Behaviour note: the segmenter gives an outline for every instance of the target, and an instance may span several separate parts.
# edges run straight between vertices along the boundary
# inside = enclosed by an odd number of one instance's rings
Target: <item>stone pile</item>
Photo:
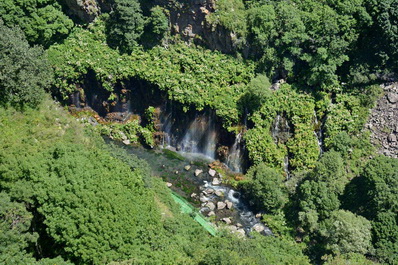
[[[367,123],[366,126],[371,132],[371,140],[374,145],[379,148],[379,153],[394,158],[398,158],[398,87],[398,83],[393,83],[386,85],[381,85],[384,91],[384,95],[377,101],[376,107],[371,110],[371,114]]]

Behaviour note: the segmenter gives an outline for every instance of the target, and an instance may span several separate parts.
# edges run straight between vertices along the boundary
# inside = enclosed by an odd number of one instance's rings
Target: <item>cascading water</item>
[[[316,129],[314,132],[315,135],[317,139],[320,152],[320,155],[324,154],[323,153],[323,133],[324,121],[320,122],[317,117],[315,110],[314,113],[314,121]]]
[[[176,146],[183,152],[190,153],[198,153],[203,154],[211,159],[215,159],[216,147],[217,137],[217,133],[215,129],[215,125],[210,116],[211,115],[197,115],[197,117],[192,121],[180,143]]]
[[[230,149],[227,159],[226,163],[227,165],[232,171],[237,172],[242,172],[243,151],[244,147],[243,143],[242,142],[242,134],[241,132],[236,135],[236,137],[234,143]]]
[[[276,144],[278,143],[279,134],[280,130],[281,116],[280,114],[277,114],[277,117],[276,117],[273,125],[271,130],[272,136]]]
[[[205,156],[210,159],[215,160],[216,149],[218,140],[218,135],[212,113],[196,114],[193,119],[187,119],[183,120],[173,117],[172,111],[168,113],[163,113],[160,119],[162,124],[161,129],[164,133],[163,142],[163,146],[167,148],[173,147],[178,151],[186,153],[200,154]],[[189,124],[186,128],[184,124]]]
[[[245,202],[243,201],[239,192],[229,187],[220,185],[212,185],[209,181],[204,181],[204,185],[202,187],[203,190],[207,190],[211,189],[217,192],[218,191],[225,195],[225,198],[231,202],[232,202],[234,208],[237,210],[235,218],[243,225],[243,228],[248,235],[256,227],[261,227],[262,235],[271,235],[273,234],[271,230],[263,224],[261,223],[260,218],[256,217],[256,215],[251,211],[249,209]],[[207,202],[212,201],[216,201],[219,199],[215,192],[206,198]],[[209,211],[205,205],[201,210],[201,212]]]

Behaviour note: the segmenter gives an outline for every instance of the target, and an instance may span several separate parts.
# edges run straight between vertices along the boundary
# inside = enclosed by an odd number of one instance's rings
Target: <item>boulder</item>
[[[220,185],[221,183],[219,179],[217,178],[213,178],[212,183],[212,185]]]
[[[393,104],[397,102],[398,102],[398,94],[396,93],[391,92],[387,94],[387,98],[389,102]]]
[[[189,171],[191,168],[191,166],[189,165],[187,165],[183,168],[187,171]]]
[[[200,198],[199,198],[201,202],[207,202],[208,200],[209,199],[202,194],[200,194]]]
[[[212,202],[208,202],[206,205],[211,211],[215,210],[215,206],[216,207],[214,203]]]
[[[241,223],[237,223],[236,226],[240,228],[241,226],[242,228],[242,224]]]
[[[210,188],[209,188],[204,191],[204,192],[208,194],[213,194],[214,193],[214,189]]]
[[[226,206],[227,205],[223,202],[217,202],[217,209],[220,210],[224,209]]]
[[[233,203],[231,201],[227,200],[225,202],[227,209],[232,209],[233,205]]]
[[[396,142],[397,140],[397,138],[395,134],[390,134],[388,137],[388,141],[391,142]]]
[[[231,224],[232,223],[231,219],[227,217],[228,218],[223,218],[222,221],[223,221],[227,224]]]
[[[259,213],[254,216],[257,218],[261,218],[262,214],[260,213]]]
[[[196,198],[197,196],[197,194],[196,193],[192,193],[191,196],[191,198]]]
[[[166,186],[169,187],[173,186],[172,185],[172,183],[168,182],[166,182]]]
[[[252,228],[252,230],[257,231],[255,232],[262,233],[260,232],[264,231],[265,228],[264,225],[257,223],[259,224],[255,224]]]
[[[123,144],[128,145],[130,145],[131,141],[130,143],[130,140],[123,140]]]
[[[224,194],[221,190],[217,190],[215,193],[215,195],[217,195],[219,197],[223,197],[224,195]]]
[[[214,216],[215,215],[214,211],[210,211],[207,215],[209,217]]]
[[[203,174],[203,170],[197,169],[196,169],[194,173],[194,174],[197,178],[202,172]]]
[[[213,169],[209,169],[209,171],[208,172],[211,177],[214,177],[216,175],[216,171]]]

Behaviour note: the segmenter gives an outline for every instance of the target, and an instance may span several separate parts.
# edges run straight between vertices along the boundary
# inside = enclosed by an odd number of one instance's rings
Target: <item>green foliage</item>
[[[330,217],[323,222],[322,223],[321,234],[325,240],[325,248],[335,254],[344,254],[352,252],[354,253],[365,254],[369,253],[372,249],[371,240],[371,222],[361,216],[358,216],[348,211],[339,210],[331,213]]]
[[[0,192],[0,244],[0,262],[4,264],[21,264],[35,261],[32,256],[28,255],[25,249],[37,239],[37,234],[28,233],[32,217],[32,214],[28,212],[22,203],[12,202],[9,196],[4,192]]]
[[[341,158],[340,154],[334,151],[330,151],[325,153],[317,163],[314,171],[310,174],[310,178],[318,182],[322,182],[327,184],[331,192],[337,193],[338,194],[342,194],[344,190],[345,186],[348,182],[348,178],[346,177],[345,170],[342,158]]]
[[[379,264],[369,260],[363,255],[356,253],[346,253],[348,254],[337,255],[333,257],[332,256],[323,264],[328,265],[348,265],[346,264],[353,265],[370,265]]]
[[[215,30],[217,25],[221,25],[235,34],[236,34],[236,38],[232,40],[235,42],[235,45],[240,45],[245,44],[245,38],[247,34],[246,17],[246,12],[244,4],[242,0],[218,0],[216,3],[216,11],[207,15],[205,20],[212,25]]]
[[[134,144],[143,143],[149,146],[154,146],[154,141],[153,136],[151,130],[141,126],[139,123],[139,120],[133,120],[125,123],[101,124],[98,129],[102,134],[108,136],[116,140],[128,140]]]
[[[206,251],[202,254],[198,264],[208,265],[213,264],[237,264],[241,265],[258,264],[297,264],[299,265],[310,264],[308,258],[302,254],[303,246],[294,242],[291,238],[283,237],[266,237],[258,235],[254,235],[254,239],[244,240],[228,235],[223,235],[225,236],[215,238],[206,244]]]
[[[246,176],[248,179],[247,183],[245,183],[244,187],[252,199],[252,200],[258,208],[273,213],[282,208],[288,200],[286,187],[284,185],[283,180],[283,176],[279,173],[273,169],[268,167],[263,163],[256,166],[250,168]]]
[[[298,214],[300,223],[307,231],[312,233],[317,231],[319,228],[319,223],[329,217],[332,212],[339,209],[340,203],[338,196],[342,194],[347,183],[348,179],[345,174],[344,165],[341,157],[338,152],[331,151],[324,154],[316,165],[314,171],[309,174],[308,179],[299,188],[299,196],[300,200],[299,204],[300,210]]]
[[[144,80],[156,85],[162,90],[167,92],[169,99],[182,103],[186,110],[193,105],[197,110],[201,110],[208,106],[216,110],[217,115],[225,120],[224,126],[228,127],[233,123],[237,123],[239,116],[237,108],[237,101],[244,92],[245,86],[253,76],[254,65],[250,63],[244,63],[231,57],[197,47],[190,47],[181,43],[169,46],[168,48],[156,47],[148,51],[137,49],[130,55],[121,55],[106,46],[103,31],[103,24],[100,20],[91,30],[77,30],[61,45],[53,45],[49,51],[49,56],[51,63],[55,70],[56,82],[56,92],[60,94],[65,98],[76,89],[75,84],[82,83],[89,71],[93,71],[98,82],[108,91],[113,91],[114,85],[119,81],[134,78]]]
[[[398,203],[397,205],[398,195],[398,160],[384,156],[380,156],[369,161],[365,167],[362,175],[364,179],[363,188],[365,195],[362,200],[362,204],[365,210],[364,213],[373,223],[374,244],[376,249],[377,256],[381,261],[390,263],[397,259],[398,241],[398,212]]]
[[[314,100],[310,95],[296,92],[293,88],[288,85],[284,85],[278,90],[266,96],[261,100],[262,107],[252,115],[251,119],[255,124],[254,128],[249,130],[245,135],[246,145],[249,152],[249,157],[255,163],[266,162],[268,166],[282,169],[285,156],[289,153],[289,164],[293,169],[298,168],[304,169],[309,168],[313,168],[319,155],[319,149],[314,131],[313,123],[314,115]],[[278,140],[277,144],[271,135],[271,128],[278,113],[291,122],[291,130],[292,136],[288,137],[286,144]],[[258,104],[258,101],[253,104]]]
[[[328,147],[333,138],[338,134],[343,131],[344,131],[351,135],[361,131],[369,113],[369,106],[362,105],[361,99],[357,96],[351,94],[343,93],[337,94],[334,102],[329,105],[327,114],[328,118],[325,124],[325,146]]]
[[[61,7],[56,0],[29,0],[25,1],[13,0],[5,0],[0,2],[0,17],[8,27],[19,26],[25,34],[27,39],[30,43],[41,44],[45,46],[48,46],[53,43],[61,40],[66,37],[74,26],[72,21],[62,12]]]
[[[159,6],[156,6],[150,9],[150,16],[147,18],[143,34],[141,38],[141,42],[144,47],[157,45],[168,33],[169,27],[168,10],[165,9]]]
[[[140,5],[139,0],[115,0],[114,9],[110,15],[108,23],[108,42],[110,46],[114,48],[118,48],[121,52],[131,53],[134,47],[138,45],[138,40],[141,36],[143,32],[145,22]]]
[[[22,31],[18,27],[7,28],[0,19],[0,105],[10,105],[21,108],[25,106],[32,107],[36,107],[42,99],[44,95],[44,89],[48,88],[52,81],[52,72],[47,63],[43,49],[39,47],[30,47],[26,40]]]
[[[389,158],[384,156],[379,156],[374,159],[370,160],[368,164],[365,167],[362,175],[365,179],[365,188],[367,192],[366,196],[368,201],[367,207],[368,217],[374,218],[376,213],[381,211],[390,210],[394,212],[398,211],[398,159]]]

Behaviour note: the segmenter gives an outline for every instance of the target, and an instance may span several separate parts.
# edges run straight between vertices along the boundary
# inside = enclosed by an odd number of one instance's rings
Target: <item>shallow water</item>
[[[261,234],[268,235],[272,234],[269,228],[265,227],[250,209],[247,204],[243,199],[239,192],[222,183],[219,185],[212,185],[212,178],[208,173],[209,168],[208,164],[212,162],[211,158],[202,155],[187,153],[180,153],[165,149],[146,149],[141,146],[126,146],[120,143],[108,139],[107,142],[111,142],[121,147],[140,158],[146,160],[152,168],[152,175],[163,178],[161,179],[172,184],[171,189],[185,198],[197,208],[201,212],[205,215],[210,211],[206,206],[206,202],[202,202],[198,199],[200,194],[208,201],[215,203],[222,201],[229,200],[233,205],[232,209],[215,210],[215,222],[221,222],[220,220],[225,217],[230,217],[232,221],[231,225],[241,224],[243,229],[247,234],[252,230],[254,225],[262,226],[264,230]],[[210,189],[222,192],[223,196],[219,197],[214,193],[203,196],[203,191]],[[204,171],[198,176],[194,175],[195,169]],[[191,168],[188,170],[184,169],[187,165]],[[197,196],[191,197],[194,192]]]

